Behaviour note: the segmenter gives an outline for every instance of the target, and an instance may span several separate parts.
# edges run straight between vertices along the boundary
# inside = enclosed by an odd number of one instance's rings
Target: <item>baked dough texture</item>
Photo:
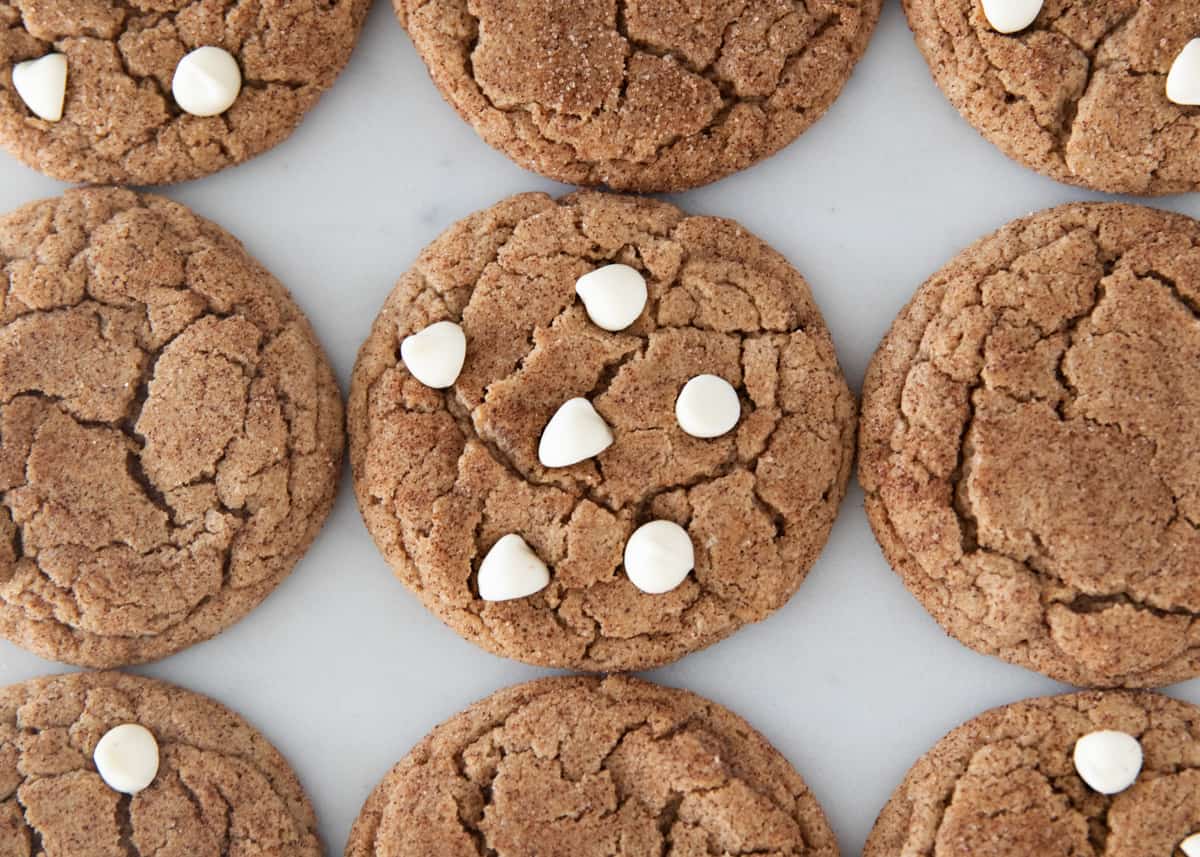
[[[214,635],[249,612],[286,576],[317,533],[333,502],[343,446],[342,409],[338,387],[310,325],[283,287],[227,233],[170,200],[114,189],[87,189],[28,205],[0,219],[0,267],[8,282],[0,313],[0,634],[45,658],[90,666],[112,666],[156,659]]]
[[[1200,190],[1200,108],[1177,105],[1166,97],[1165,77],[1182,48],[1200,33],[1200,6],[1192,0],[1047,0],[1033,25],[1012,36],[997,33],[986,20],[980,0],[903,0],[910,25],[939,87],[968,122],[1009,157],[1059,181],[1107,192],[1154,195]]]
[[[910,589],[948,632],[971,647],[1080,686],[1159,686],[1200,675],[1200,223],[1180,215],[1120,204],[1072,204],[1022,218],[970,247],[924,284],[897,319],[869,365],[863,393],[859,472],[871,524],[889,561]]]
[[[659,854],[687,857],[762,855],[766,857],[838,857],[835,839],[815,798],[789,763],[740,717],[693,694],[623,677],[605,679],[576,677],[544,679],[497,692],[438,727],[389,772],[369,797],[351,833],[344,857],[454,857],[548,855],[640,857]]]
[[[346,64],[369,6],[367,0],[7,0],[0,0],[0,145],[33,168],[63,181],[146,185],[176,182],[207,175],[260,154],[288,137]],[[234,106],[217,117],[197,117],[182,112],[171,95],[171,85],[176,65],[185,54],[200,46],[221,46],[237,59],[244,83]],[[12,85],[12,65],[53,52],[65,54],[69,60],[64,117],[56,123],[38,119],[26,106]]]
[[[151,679],[111,672],[69,674],[33,680],[0,689],[0,853],[17,857],[65,855],[72,857],[221,857],[246,854],[278,855],[282,857],[321,857],[313,809],[289,765],[264,737],[234,713],[206,697]],[[150,786],[132,797],[112,790],[99,776],[91,759],[97,742],[111,727],[136,722],[153,732],[161,753],[158,774]]]
[[[863,857],[1024,857],[1058,854],[1071,857],[1165,857],[1180,853],[1178,843],[1200,828],[1200,708],[1150,692],[1093,691],[1028,700],[994,709],[952,731],[915,764],[883,810],[864,849]],[[1075,741],[1096,730],[1123,730],[1139,739],[1145,756],[1142,771],[1134,786],[1110,798],[1091,790],[1075,772],[1072,757]]]
[[[794,593],[825,543],[845,489],[853,454],[855,404],[842,376],[830,337],[805,281],[782,257],[731,220],[687,216],[668,203],[585,191],[556,201],[543,194],[517,195],[452,226],[423,252],[391,293],[358,356],[349,403],[352,469],[360,507],[376,543],[403,582],[455,631],[493,652],[536,664],[598,671],[643,669],[675,660],[775,611]],[[671,519],[687,529],[695,548],[696,572],[665,596],[637,591],[621,569],[624,546],[633,529],[653,519]],[[591,322],[574,292],[577,277],[611,261],[629,264],[645,273],[650,298],[641,318],[621,333],[608,333]],[[597,457],[567,468],[544,469],[536,456],[541,431],[563,401],[587,397],[615,434],[615,443]],[[519,534],[551,569],[552,583],[535,596],[503,603],[478,599],[474,571],[495,542],[508,532]],[[442,319],[461,323],[467,338],[466,364],[453,388],[439,392],[416,382],[399,359],[400,340]],[[740,423],[730,434],[708,441],[686,435],[676,424],[674,401],[687,379],[707,372],[733,383],[743,403]]]
[[[681,190],[712,182],[778,152],[821,117],[839,93],[865,49],[879,15],[881,0],[466,0],[392,0],[397,13],[445,98],[486,141],[522,166],[562,182],[640,192]]]

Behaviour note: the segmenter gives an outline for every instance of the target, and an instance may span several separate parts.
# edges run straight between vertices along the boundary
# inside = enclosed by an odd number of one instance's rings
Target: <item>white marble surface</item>
[[[964,246],[1016,216],[1061,202],[1101,197],[1054,183],[1006,160],[962,121],[934,86],[895,1],[890,0],[864,62],[827,116],[782,154],[740,175],[672,199],[690,211],[733,217],[777,248],[806,275],[832,330],[844,371],[857,391],[870,355],[894,315],[923,280]],[[358,347],[390,287],[422,247],[452,221],[516,191],[566,189],[521,170],[481,142],[440,98],[385,1],[376,3],[346,74],[287,143],[242,167],[163,191],[228,228],[290,288],[313,322],[345,386]],[[799,769],[825,807],[847,857],[858,854],[876,814],[913,760],[949,728],[991,706],[1059,689],[1045,678],[973,653],[945,636],[898,582],[880,555],[864,517],[861,491],[852,486],[827,549],[796,597],[773,618],[649,677],[704,694],[746,716]],[[359,805],[382,774],[434,725],[479,697],[544,672],[485,654],[440,625],[391,575],[361,523],[346,476],[336,510],[310,553],[278,591],[244,621],[214,640],[138,670],[217,697],[257,724],[294,764],[316,807],[327,852],[339,855]],[[0,211],[62,189],[0,152]],[[0,682],[7,683],[63,669],[0,641]],[[1155,200],[1153,204],[1200,216],[1200,196]],[[1200,703],[1200,681],[1169,690]]]

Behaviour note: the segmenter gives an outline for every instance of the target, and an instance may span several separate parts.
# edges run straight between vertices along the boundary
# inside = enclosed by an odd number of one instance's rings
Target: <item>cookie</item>
[[[780,854],[801,857],[837,857],[835,839],[815,798],[789,763],[739,716],[694,694],[624,677],[607,678],[547,678],[503,690],[477,703],[434,730],[386,775],[369,797],[351,832],[344,857],[405,857],[428,854],[630,855]]]
[[[1179,845],[1200,830],[1200,708],[1150,692],[1092,691],[1023,701],[986,712],[949,733],[913,766],[878,818],[862,857],[968,854],[983,857],[1026,857],[1030,855],[1109,855],[1115,857],[1180,854]]]
[[[0,634],[46,659],[105,667],[157,659],[214,635],[248,613],[286,576],[315,536],[333,503],[343,444],[342,409],[338,387],[310,325],[284,288],[226,232],[167,199],[114,189],[87,189],[31,204],[0,218],[0,265],[8,284],[0,319]]]
[[[99,857],[116,854],[177,855],[268,853],[289,857],[321,856],[313,809],[288,764],[266,739],[237,715],[206,697],[154,680],[111,672],[69,674],[27,681],[0,690],[0,768],[4,772],[0,803],[0,854]],[[114,770],[140,768],[147,776],[140,788],[122,791],[112,785]],[[130,730],[142,734],[146,743],[140,746],[124,739]]]
[[[265,0],[250,4],[213,3],[200,0],[125,3],[114,0],[0,0],[0,145],[33,168],[63,181],[149,185],[192,179],[243,162],[285,140],[332,82],[348,60],[369,5],[368,0]]]
[[[398,576],[444,623],[487,650],[534,664],[598,671],[643,669],[673,661],[777,610],[795,592],[826,541],[844,491],[852,457],[856,406],[840,371],[830,336],[803,278],[778,254],[730,220],[687,216],[669,203],[583,191],[557,201],[539,193],[515,196],[455,224],[425,250],[387,298],[354,367],[348,415],[355,489],[368,529]]]
[[[393,0],[393,6],[444,97],[486,141],[524,167],[561,182],[643,192],[682,190],[712,182],[778,152],[820,118],[836,98],[865,49],[880,12],[881,0],[695,0],[626,0]]]
[[[1133,0],[927,0],[903,0],[910,25],[939,87],[968,122],[1013,160],[1059,181],[1107,192],[1155,195],[1200,190],[1200,151],[1195,142],[1200,130],[1200,109],[1195,101],[1168,92],[1167,77],[1190,41],[1200,36],[1200,7],[1191,0],[1146,3]],[[1200,64],[1196,65],[1196,87],[1200,87]]]
[[[869,519],[887,558],[910,589],[947,631],[969,646],[1079,686],[1158,686],[1200,675],[1200,420],[1200,223],[1180,215],[1118,204],[1073,204],[1030,215],[975,243],[925,283],[895,321],[868,368],[863,394],[859,471]]]

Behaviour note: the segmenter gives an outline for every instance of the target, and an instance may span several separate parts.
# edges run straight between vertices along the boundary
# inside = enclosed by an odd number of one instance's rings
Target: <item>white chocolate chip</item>
[[[569,466],[597,455],[614,442],[612,431],[588,400],[578,397],[569,400],[560,406],[544,428],[539,444],[538,454],[541,464],[548,468]]]
[[[420,382],[433,389],[443,389],[452,386],[459,376],[465,360],[466,350],[466,337],[461,327],[453,322],[441,321],[428,326],[419,332],[405,338],[401,344],[401,358],[409,372]]]
[[[625,264],[610,264],[589,272],[578,279],[575,288],[592,322],[603,329],[610,331],[620,331],[631,325],[641,315],[647,300],[647,290],[644,277],[635,269]]]
[[[478,573],[478,590],[481,599],[494,602],[523,598],[537,593],[548,585],[550,578],[547,567],[519,535],[507,534],[498,540],[482,561]]]
[[[694,548],[687,531],[676,523],[665,520],[656,520],[643,525],[634,532],[627,543],[624,554],[624,569],[630,581],[641,591],[650,594],[662,594],[673,590],[679,586],[694,567]]]
[[[61,121],[65,97],[68,67],[66,55],[59,53],[50,53],[38,59],[21,62],[13,66],[12,79],[14,88],[29,109],[41,119],[53,122]]]
[[[687,434],[700,438],[715,438],[728,432],[737,424],[741,412],[739,399],[736,391],[725,379],[709,374],[704,374],[692,378],[685,384],[676,401],[676,417],[680,426]]]
[[[1200,833],[1195,833],[1190,835],[1181,842],[1179,847],[1187,857],[1200,857]]]
[[[203,46],[188,53],[178,63],[172,81],[172,93],[177,104],[184,111],[195,116],[206,117],[219,115],[231,107],[239,95],[242,83],[241,72],[234,57],[222,48],[213,46]]]
[[[93,756],[93,760],[99,774],[106,784],[113,790],[127,794],[135,794],[148,787],[157,775],[159,764],[159,748],[153,734],[142,725],[127,723],[115,727],[107,732],[96,745]]]
[[[1091,789],[1105,795],[1116,794],[1130,787],[1136,780],[1142,767],[1143,755],[1141,746],[1137,739],[1122,731],[1102,730],[1087,734],[1076,742],[1074,750],[1074,765],[1079,775]]]
[[[997,31],[1003,34],[1009,34],[1021,31],[1034,22],[1043,7],[1043,0],[982,0],[984,13],[990,25]]]
[[[1166,84],[1166,93],[1169,100],[1180,105],[1192,106],[1200,105],[1200,38],[1194,38],[1186,45],[1174,61],[1168,74]]]

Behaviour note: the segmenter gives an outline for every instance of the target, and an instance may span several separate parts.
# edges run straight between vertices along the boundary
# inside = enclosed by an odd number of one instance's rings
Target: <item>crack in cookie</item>
[[[514,197],[453,226],[423,253],[390,295],[358,357],[349,404],[352,464],[360,508],[376,542],[403,582],[457,632],[494,652],[536,663],[596,670],[644,668],[677,659],[777,610],[795,592],[826,540],[846,485],[852,456],[855,406],[836,361],[832,342],[803,278],[776,253],[729,220],[686,216],[670,204],[583,192],[557,202],[538,193]],[[668,519],[688,529],[696,554],[696,573],[666,595],[641,594],[621,571],[624,545],[635,528],[653,519]],[[630,265],[646,275],[650,297],[640,320],[618,334],[593,325],[573,292],[576,278],[609,261]],[[474,571],[491,546],[506,533],[517,533],[554,572],[551,584],[532,598],[486,603],[476,596]],[[543,468],[536,453],[542,429],[564,400],[587,397],[614,434],[614,443],[598,456],[565,468]],[[435,391],[414,380],[398,357],[400,339],[442,319],[463,325],[468,343],[466,363],[452,389]],[[678,427],[673,404],[685,381],[701,373],[718,374],[733,384],[743,405],[735,430],[710,441],[692,437]]]
[[[166,199],[96,188],[27,206],[0,220],[0,264],[8,283],[0,307],[0,633],[44,657],[101,668],[155,659],[212,636],[248,612],[284,578],[319,530],[333,501],[342,449],[342,409],[336,382],[307,321],[283,288],[225,232]]]
[[[1200,292],[1200,224],[1185,217],[1127,205],[1063,206],[1017,221],[971,247],[924,284],[893,325],[871,363],[864,386],[859,472],[872,525],[890,563],[935,618],[953,635],[969,646],[1075,684],[1153,686],[1188,678],[1200,671],[1200,582],[1194,566],[1200,551],[1200,467],[1195,463],[1200,429],[1200,325],[1194,307]]]
[[[368,799],[351,833],[345,857],[406,857],[430,853],[507,857],[525,854],[570,854],[586,857],[615,854],[766,855],[773,857],[837,857],[836,841],[814,797],[787,761],[735,714],[692,694],[629,678],[554,678],[528,683],[493,694],[436,729],[391,770]]]

